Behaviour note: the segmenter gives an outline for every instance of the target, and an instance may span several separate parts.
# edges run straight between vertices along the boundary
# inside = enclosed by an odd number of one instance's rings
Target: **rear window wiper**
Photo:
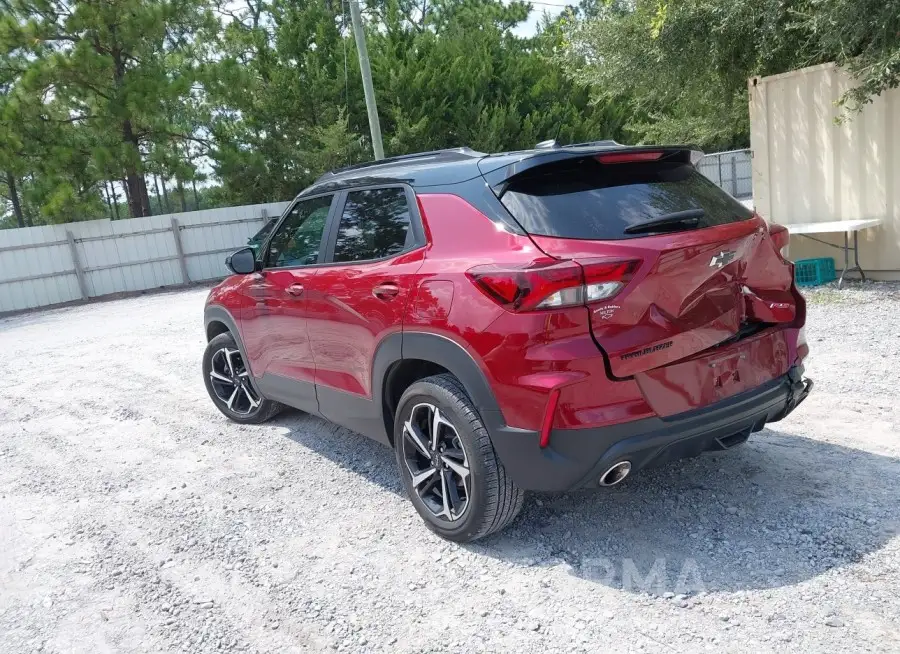
[[[695,227],[699,224],[700,219],[706,215],[704,209],[689,209],[687,210],[679,211],[666,214],[648,221],[626,227],[623,231],[627,234],[631,234],[664,230],[665,228],[674,226]]]

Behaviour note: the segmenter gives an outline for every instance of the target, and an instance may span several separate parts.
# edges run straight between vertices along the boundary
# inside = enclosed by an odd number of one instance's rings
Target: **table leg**
[[[854,231],[854,255],[855,269],[860,273],[862,281],[866,281],[866,276],[863,270],[860,265],[858,257],[858,232]]]
[[[841,289],[846,273],[855,271],[860,273],[862,281],[867,281],[866,275],[860,265],[858,257],[858,232],[854,231],[853,236],[854,266],[850,268],[849,261],[849,240],[847,232],[844,233],[844,268],[841,273],[838,283],[838,288]]]
[[[845,230],[844,235],[844,266],[838,281],[838,289],[842,288],[843,283],[845,274],[848,272],[849,266],[849,241],[848,234]]]

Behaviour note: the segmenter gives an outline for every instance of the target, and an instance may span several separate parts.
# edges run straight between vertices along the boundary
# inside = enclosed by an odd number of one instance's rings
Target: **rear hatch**
[[[774,324],[795,321],[796,304],[792,289],[792,270],[774,248],[765,222],[695,170],[689,150],[676,148],[582,151],[510,166],[485,175],[507,209],[545,254],[582,263],[588,285],[592,266],[611,259],[633,262],[624,287],[614,296],[588,305],[594,339],[607,356],[612,378],[636,377],[650,386],[644,375],[723,344],[763,331]],[[678,380],[665,375],[665,385],[678,384]],[[773,375],[779,374],[780,364],[770,367]],[[743,384],[730,386],[736,392]]]

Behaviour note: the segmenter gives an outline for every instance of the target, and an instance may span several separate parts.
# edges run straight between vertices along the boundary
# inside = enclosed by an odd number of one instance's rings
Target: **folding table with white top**
[[[862,219],[855,220],[789,224],[785,225],[791,235],[798,235],[832,247],[844,250],[844,268],[841,273],[838,283],[838,289],[842,286],[845,274],[852,271],[859,272],[863,281],[867,280],[865,274],[859,263],[858,254],[858,232],[863,229],[873,228],[883,223],[883,219]],[[810,234],[840,233],[844,233],[844,246],[836,245],[815,237]],[[849,253],[852,249],[854,256],[854,266],[850,268]],[[849,233],[853,233],[853,248],[849,246]]]

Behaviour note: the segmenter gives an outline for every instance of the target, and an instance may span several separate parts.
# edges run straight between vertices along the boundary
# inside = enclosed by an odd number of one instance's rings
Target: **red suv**
[[[785,417],[807,396],[813,384],[803,378],[805,302],[793,284],[793,266],[781,256],[787,230],[766,223],[694,170],[697,153],[685,147],[624,147],[610,141],[490,155],[460,148],[393,158],[327,173],[297,197],[256,254],[246,247],[227,260],[234,274],[211,291],[205,310],[207,344],[202,371],[212,401],[226,416],[240,423],[263,423],[286,405],[320,416],[393,447],[409,497],[430,528],[447,539],[467,542],[506,527],[521,509],[524,490],[555,491],[614,485],[642,467],[739,445],[766,424]]]

